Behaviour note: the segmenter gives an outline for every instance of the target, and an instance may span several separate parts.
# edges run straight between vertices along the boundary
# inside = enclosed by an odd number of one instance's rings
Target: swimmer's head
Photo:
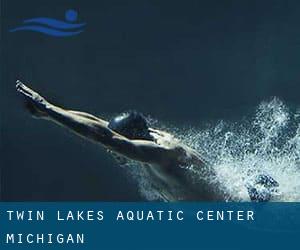
[[[135,111],[131,111],[127,112],[124,112],[110,120],[108,127],[112,130],[130,139],[132,139],[153,140],[152,136],[150,135],[148,122],[144,115]]]

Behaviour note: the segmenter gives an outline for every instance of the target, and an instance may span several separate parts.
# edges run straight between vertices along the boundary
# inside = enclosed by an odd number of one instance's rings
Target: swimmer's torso
[[[201,176],[201,172],[205,166],[192,165],[193,157],[193,150],[181,144],[180,141],[175,138],[171,135],[165,132],[154,130],[156,131],[151,133],[156,143],[162,146],[175,149],[171,151],[175,155],[165,157],[167,158],[174,159],[173,161],[167,161],[162,165],[151,165],[146,168],[152,181],[163,195],[169,197],[169,200],[224,200],[224,197],[218,192],[211,190],[216,190],[216,187],[212,187],[207,177]]]
[[[224,197],[217,193],[213,191],[216,187],[211,187],[207,180],[198,175],[197,173],[187,166],[187,167],[173,165],[168,167],[155,165],[145,166],[145,167],[153,184],[157,191],[162,194],[162,198],[170,201],[181,200],[193,201],[206,200],[224,200]]]

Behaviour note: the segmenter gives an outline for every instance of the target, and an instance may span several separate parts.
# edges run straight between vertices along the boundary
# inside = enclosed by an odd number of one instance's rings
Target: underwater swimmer
[[[16,86],[17,91],[25,98],[28,109],[34,117],[49,120],[57,123],[71,130],[82,137],[101,144],[110,151],[124,158],[141,162],[153,178],[151,179],[160,190],[162,199],[167,201],[176,200],[191,200],[222,201],[231,199],[225,193],[218,188],[218,182],[213,168],[205,162],[199,153],[193,149],[183,144],[169,133],[149,127],[148,122],[142,114],[135,112],[130,112],[124,113],[114,118],[109,122],[87,113],[64,109],[50,103],[44,98],[34,91],[18,80]],[[195,166],[200,170],[203,175],[211,177],[209,182],[206,177],[201,180],[193,181],[189,170],[189,166]],[[255,198],[260,195],[251,187],[247,187],[251,200],[261,201]],[[264,201],[270,199],[269,195]]]

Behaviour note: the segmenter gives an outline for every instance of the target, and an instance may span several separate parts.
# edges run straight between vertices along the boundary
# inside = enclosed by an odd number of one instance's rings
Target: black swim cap
[[[130,111],[128,112],[124,112],[110,120],[108,127],[112,130],[130,139],[134,139],[153,140],[152,136],[150,135],[149,130],[148,122],[144,115],[138,112],[134,111]]]

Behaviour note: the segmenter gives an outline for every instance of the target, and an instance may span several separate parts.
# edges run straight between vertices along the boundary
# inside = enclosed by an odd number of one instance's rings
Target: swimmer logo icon
[[[65,12],[65,20],[60,20],[52,18],[44,17],[40,17],[29,19],[24,20],[22,25],[8,31],[11,31],[9,32],[28,31],[38,32],[40,33],[55,37],[66,37],[78,35],[84,31],[83,27],[87,24],[85,23],[75,23],[78,18],[78,13],[74,10],[70,9]]]

